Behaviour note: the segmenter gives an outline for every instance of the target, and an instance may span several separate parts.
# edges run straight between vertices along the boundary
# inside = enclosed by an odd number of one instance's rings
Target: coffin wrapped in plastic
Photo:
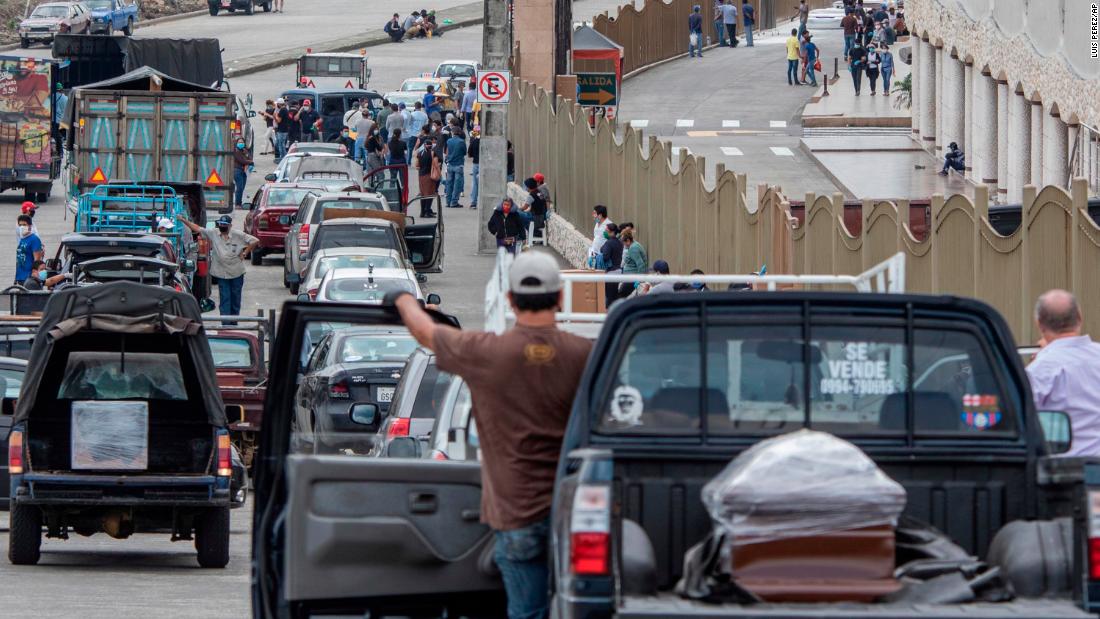
[[[893,527],[905,505],[906,494],[902,486],[884,474],[870,458],[854,445],[830,434],[808,430],[802,430],[762,441],[742,453],[702,489],[702,499],[716,525],[737,545],[765,542],[782,538],[802,537],[847,530],[884,526]]]

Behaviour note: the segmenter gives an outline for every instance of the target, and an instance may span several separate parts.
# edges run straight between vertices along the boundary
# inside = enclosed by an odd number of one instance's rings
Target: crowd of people
[[[398,43],[408,39],[419,38],[429,38],[442,36],[443,32],[438,21],[434,10],[421,9],[413,12],[402,21],[399,13],[394,13],[392,17],[385,25],[383,29],[390,37],[393,42]]]
[[[845,16],[841,21],[844,37],[844,57],[851,75],[856,96],[861,95],[862,77],[866,75],[872,96],[876,95],[877,83],[881,76],[882,82],[881,94],[887,97],[892,89],[891,78],[894,72],[894,59],[890,47],[896,42],[897,38],[908,34],[903,13],[890,3],[884,2],[871,9],[865,7],[862,0],[845,0]]]

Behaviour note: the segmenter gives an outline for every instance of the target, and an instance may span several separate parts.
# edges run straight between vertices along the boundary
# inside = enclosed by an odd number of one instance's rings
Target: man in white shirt
[[[606,239],[607,226],[613,222],[608,217],[607,207],[603,205],[596,205],[593,210],[594,225],[593,236],[593,240],[589,251],[588,264],[590,268],[596,268],[596,260]]]

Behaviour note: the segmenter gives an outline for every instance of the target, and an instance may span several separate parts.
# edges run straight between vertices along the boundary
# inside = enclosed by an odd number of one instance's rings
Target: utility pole
[[[507,104],[482,104],[479,176],[479,219],[478,252],[496,252],[496,239],[487,231],[487,225],[493,211],[506,195],[507,179]],[[484,7],[483,50],[482,64],[484,69],[495,70],[510,70],[511,41],[507,0],[485,0]]]

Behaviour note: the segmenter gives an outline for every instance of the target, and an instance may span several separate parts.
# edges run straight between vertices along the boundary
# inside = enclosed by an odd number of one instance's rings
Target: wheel
[[[284,267],[283,279],[282,277],[283,282],[283,286],[288,289],[290,288],[290,284],[288,279],[288,275],[286,270]]]
[[[216,16],[218,13],[219,9],[217,5],[213,4],[208,4],[209,14],[212,16]]]
[[[254,12],[254,7],[253,0],[249,0],[245,8],[245,14],[248,15],[252,15]]]
[[[24,49],[29,48],[30,44],[30,42],[27,38],[23,37],[20,38],[20,44],[19,42],[20,48]]]
[[[9,546],[8,553],[10,562],[15,565],[34,565],[39,561],[42,535],[42,512],[38,507],[31,505],[24,505],[12,502],[9,519]]]
[[[289,287],[291,294],[295,296],[299,294],[300,284],[296,282],[295,283],[291,283]]]
[[[229,13],[234,13],[236,12],[236,8],[231,5],[227,9]]]
[[[133,18],[129,18],[126,26],[121,30],[125,36],[131,36],[133,32],[134,23]]]
[[[251,264],[254,266],[261,266],[263,261],[263,254],[262,250],[258,249],[254,249],[251,253]]]
[[[195,535],[194,539],[198,562],[201,567],[208,568],[224,568],[229,560],[230,510],[227,506],[208,509],[195,518]]]
[[[271,12],[272,8],[272,4],[270,0],[268,0],[262,4],[263,11],[266,12]]]
[[[38,193],[28,188],[24,188],[24,200],[29,201],[36,202]]]

